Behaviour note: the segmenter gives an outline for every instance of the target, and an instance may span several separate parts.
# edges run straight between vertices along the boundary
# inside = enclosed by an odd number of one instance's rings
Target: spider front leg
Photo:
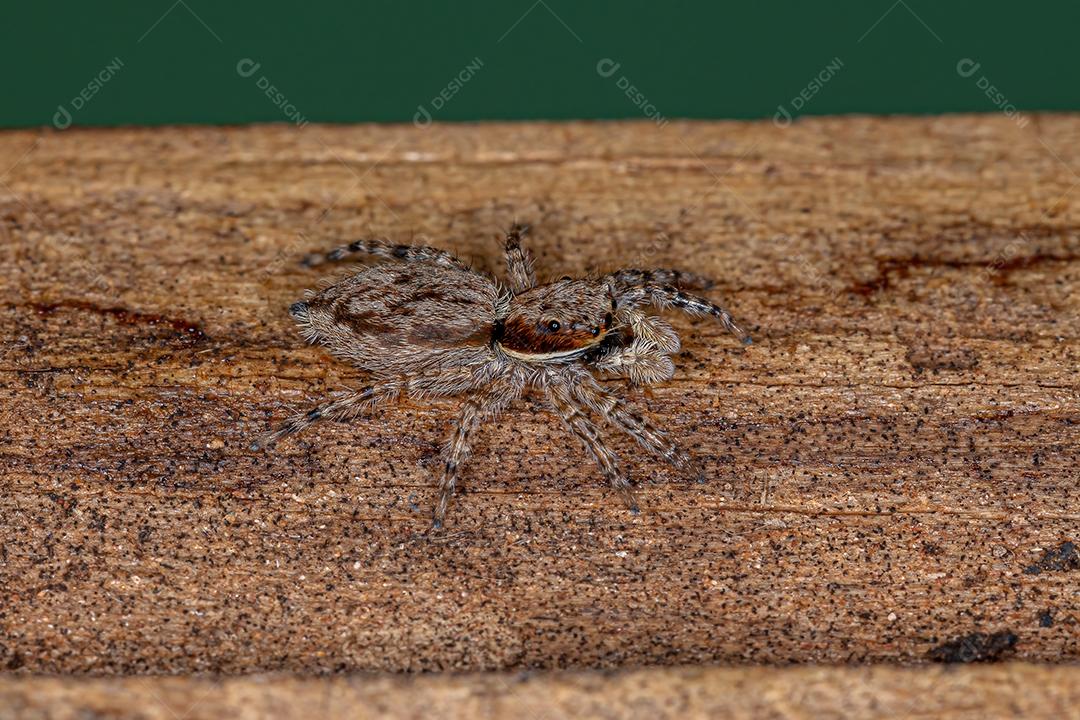
[[[629,346],[617,349],[601,356],[591,364],[595,369],[627,378],[633,385],[646,385],[662,382],[672,378],[675,370],[674,363],[666,352],[655,346],[652,342],[635,338]]]
[[[714,281],[707,277],[695,273],[665,268],[647,270],[628,268],[612,272],[609,277],[613,279],[616,283],[634,286],[655,285],[672,285],[678,287],[696,290],[708,290],[715,285]]]
[[[644,416],[629,408],[619,399],[602,388],[588,372],[580,372],[572,386],[572,391],[579,401],[633,438],[645,450],[669,463],[676,468],[694,477],[697,482],[704,482],[704,475],[685,452],[676,445],[665,432],[654,425]]]
[[[647,315],[635,307],[616,309],[616,332],[621,331],[625,327],[630,329],[631,343],[600,354],[591,364],[597,369],[606,372],[611,372],[630,379],[631,383],[639,385],[656,383],[670,379],[674,374],[674,364],[669,356],[680,351],[681,344],[678,336],[670,325],[660,318]]]
[[[631,485],[627,477],[620,467],[617,456],[605,444],[596,425],[582,410],[572,397],[567,387],[560,385],[549,385],[547,392],[547,398],[564,424],[581,442],[586,450],[593,458],[610,484],[619,494],[627,508],[634,514],[639,514],[639,506]],[[552,383],[566,382],[555,379]]]
[[[670,324],[658,317],[648,315],[635,307],[616,308],[616,317],[619,324],[624,324],[630,327],[634,338],[647,342],[658,350],[667,354],[676,354],[681,348],[681,343],[677,334]]]
[[[537,282],[531,253],[520,242],[530,229],[528,225],[514,224],[506,235],[505,249],[507,268],[511,289],[516,294],[536,286]]]
[[[672,271],[621,270],[611,274],[607,278],[614,302],[618,310],[629,310],[646,303],[662,308],[676,308],[692,315],[710,315],[719,319],[728,331],[737,336],[744,345],[752,344],[752,337],[737,324],[727,310],[705,298],[684,292],[674,281],[678,279],[671,275]]]

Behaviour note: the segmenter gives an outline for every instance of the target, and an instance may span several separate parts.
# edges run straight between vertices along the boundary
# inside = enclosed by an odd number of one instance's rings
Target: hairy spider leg
[[[469,266],[449,252],[428,246],[395,244],[383,239],[358,239],[324,253],[314,253],[306,255],[301,264],[311,267],[327,261],[335,261],[352,254],[367,254],[408,263],[428,263],[446,267],[469,270]]]
[[[524,389],[524,379],[516,373],[496,381],[489,389],[477,392],[467,399],[456,421],[454,429],[444,446],[443,454],[444,464],[439,486],[439,497],[433,516],[432,529],[437,530],[442,527],[449,504],[456,487],[460,469],[471,453],[471,437],[485,420],[496,416],[521,395]]]
[[[594,361],[590,363],[591,367],[602,372],[612,373],[617,376],[626,378],[634,385],[648,385],[666,381],[673,377],[675,369],[674,364],[667,352],[656,347],[652,342],[639,339],[635,339],[630,345],[612,350],[601,355]]]
[[[648,270],[632,268],[626,268],[615,271],[608,276],[616,283],[634,286],[672,285],[677,287],[694,290],[708,290],[716,284],[712,279],[695,273],[673,269],[661,268]]]
[[[710,315],[719,319],[728,331],[737,336],[743,344],[748,345],[753,342],[749,334],[736,324],[731,315],[727,310],[705,298],[684,292],[677,286],[661,282],[654,277],[655,271],[621,270],[607,276],[611,283],[614,301],[620,309],[625,306],[634,307],[645,303],[649,303],[659,308],[675,308],[692,315]]]
[[[527,248],[523,246],[521,240],[528,233],[530,226],[521,224],[514,224],[506,235],[505,248],[506,261],[511,290],[516,294],[534,287],[537,283],[532,255]]]
[[[390,381],[385,383],[366,387],[360,390],[351,391],[343,397],[321,403],[307,411],[292,416],[286,420],[276,429],[262,435],[251,444],[250,449],[254,451],[265,448],[285,437],[302,431],[321,420],[328,419],[340,420],[351,419],[371,409],[381,402],[395,398],[401,393],[401,383],[397,381]]]
[[[343,397],[323,402],[307,411],[294,415],[286,420],[275,430],[264,434],[250,446],[252,450],[262,449],[282,438],[299,432],[322,420],[348,420],[374,408],[378,404],[395,399],[403,393],[415,397],[436,397],[456,395],[474,388],[483,381],[487,366],[478,366],[474,368],[454,368],[439,372],[410,378],[392,379],[350,392]]]
[[[678,469],[690,474],[699,482],[704,482],[704,475],[695,465],[686,452],[677,446],[664,431],[654,425],[648,418],[627,406],[625,402],[603,389],[590,374],[581,371],[574,373],[571,387],[574,395],[580,402],[632,438],[645,450],[669,463]]]
[[[589,418],[563,385],[558,384],[547,388],[547,398],[563,423],[571,433],[577,437],[587,451],[591,455],[610,484],[619,494],[627,508],[634,514],[639,514],[639,506],[631,485],[625,473],[621,468],[617,456],[605,444],[595,423]]]
[[[635,338],[646,341],[665,354],[673,354],[679,352],[681,345],[680,339],[670,324],[661,318],[648,315],[635,307],[629,307],[616,310],[616,316],[620,322],[629,325]]]

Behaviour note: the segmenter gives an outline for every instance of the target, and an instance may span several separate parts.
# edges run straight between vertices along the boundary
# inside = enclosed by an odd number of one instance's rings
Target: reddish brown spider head
[[[585,280],[563,279],[550,284],[537,287],[515,296],[496,340],[501,349],[513,358],[537,362],[574,358],[601,342],[612,326],[613,318],[611,297],[603,285]]]

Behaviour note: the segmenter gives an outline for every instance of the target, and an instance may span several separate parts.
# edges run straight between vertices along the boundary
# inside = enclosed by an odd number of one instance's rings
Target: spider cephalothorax
[[[512,298],[507,315],[502,320],[495,339],[498,348],[510,356],[523,361],[536,362],[573,359],[600,343],[612,327],[614,309],[608,293],[596,295],[596,283],[588,280],[563,279],[549,284],[524,290]]]
[[[620,270],[597,278],[559,280],[538,286],[529,253],[520,243],[527,227],[515,226],[505,238],[509,288],[465,265],[451,254],[430,247],[394,245],[381,240],[358,240],[321,256],[312,256],[308,262],[338,259],[352,253],[365,253],[398,261],[367,267],[308,296],[289,307],[305,338],[371,374],[373,384],[288,419],[280,428],[263,436],[252,447],[259,448],[324,418],[350,419],[377,403],[406,394],[416,397],[466,395],[459,420],[445,447],[439,498],[433,524],[441,526],[473,433],[483,421],[500,413],[529,387],[540,389],[564,424],[580,440],[632,512],[638,508],[629,482],[613,453],[602,440],[594,416],[632,436],[645,450],[689,472],[690,459],[659,429],[598,384],[594,372],[626,377],[638,385],[668,380],[675,370],[670,356],[680,349],[678,335],[663,319],[645,314],[645,307],[676,308],[692,314],[714,316],[747,344],[751,341],[723,308],[685,290],[706,288],[711,284],[699,276],[672,270]]]

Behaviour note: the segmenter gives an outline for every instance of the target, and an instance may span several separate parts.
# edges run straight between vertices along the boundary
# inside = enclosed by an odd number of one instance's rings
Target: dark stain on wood
[[[917,374],[929,370],[935,373],[942,371],[966,371],[977,367],[979,363],[978,357],[974,351],[968,348],[941,346],[932,346],[925,344],[920,344],[910,347],[905,357]]]
[[[990,662],[999,660],[1003,654],[1012,649],[1016,644],[1018,639],[1016,635],[1009,631],[1000,631],[993,633],[984,633],[976,632],[944,643],[931,650],[927,655],[931,660],[944,663],[957,663]]]
[[[86,301],[70,299],[52,302],[31,302],[29,308],[39,315],[51,315],[62,309],[72,309],[111,317],[121,324],[128,325],[140,325],[169,328],[175,333],[177,338],[189,343],[197,343],[205,339],[205,334],[199,324],[158,314],[136,311],[118,306],[102,306]]]
[[[1040,574],[1046,572],[1055,572],[1068,571],[1080,569],[1080,554],[1075,543],[1068,541],[1063,543],[1059,547],[1046,550],[1042,558],[1024,569],[1025,574]]]

